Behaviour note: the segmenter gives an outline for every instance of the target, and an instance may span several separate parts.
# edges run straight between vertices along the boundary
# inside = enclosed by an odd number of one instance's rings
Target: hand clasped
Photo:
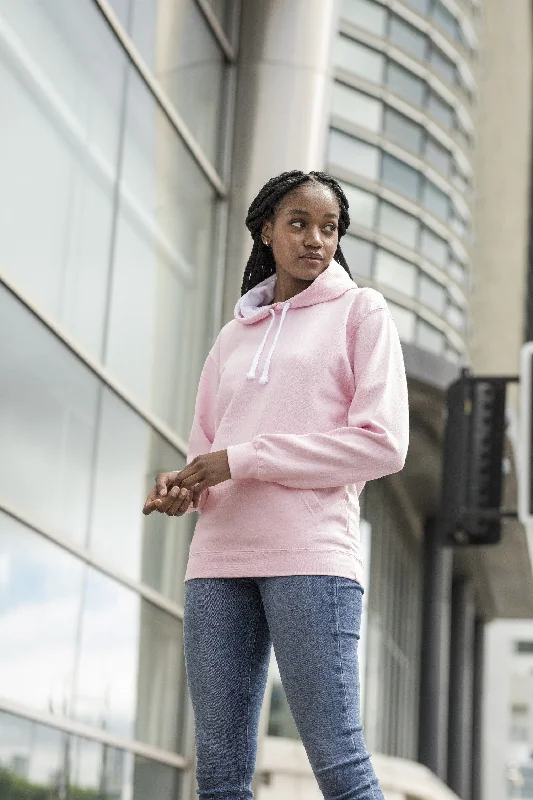
[[[194,508],[198,507],[200,495],[210,487],[232,478],[231,477],[226,449],[215,452],[198,456],[181,471],[165,472],[158,475],[154,487],[149,494],[142,511],[146,516],[156,510],[171,516],[180,516],[186,512],[192,502]]]

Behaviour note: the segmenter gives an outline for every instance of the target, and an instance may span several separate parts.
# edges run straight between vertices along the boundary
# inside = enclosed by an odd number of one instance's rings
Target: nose
[[[320,234],[320,230],[318,226],[309,225],[306,229],[306,235],[304,244],[309,247],[318,248],[322,246],[322,239]]]

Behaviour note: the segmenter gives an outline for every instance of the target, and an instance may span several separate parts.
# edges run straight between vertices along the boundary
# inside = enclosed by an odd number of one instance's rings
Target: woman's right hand
[[[170,516],[180,516],[186,513],[192,500],[192,493],[186,489],[172,484],[179,471],[172,471],[158,474],[155,485],[149,494],[143,508],[143,514],[148,515],[154,511],[165,513]],[[197,508],[197,499],[195,505]]]

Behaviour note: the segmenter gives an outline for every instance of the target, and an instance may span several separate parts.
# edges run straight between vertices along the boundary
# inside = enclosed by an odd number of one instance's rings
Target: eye
[[[333,223],[329,223],[326,227],[327,231],[333,233],[337,228],[337,226]]]
[[[290,224],[293,226],[299,227],[303,227],[304,223],[305,224],[303,220],[299,219],[295,219],[297,220],[292,220]]]

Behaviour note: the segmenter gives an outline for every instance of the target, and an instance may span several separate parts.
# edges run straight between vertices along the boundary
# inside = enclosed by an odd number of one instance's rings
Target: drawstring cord
[[[268,381],[269,368],[273,353],[277,343],[286,314],[290,306],[290,301],[286,301],[284,305],[278,328],[273,342],[267,357],[259,383],[265,385]],[[275,311],[271,308],[269,312],[272,318],[266,332],[256,353],[249,371],[246,378],[253,380],[255,377],[257,366],[270,332],[275,320]]]

